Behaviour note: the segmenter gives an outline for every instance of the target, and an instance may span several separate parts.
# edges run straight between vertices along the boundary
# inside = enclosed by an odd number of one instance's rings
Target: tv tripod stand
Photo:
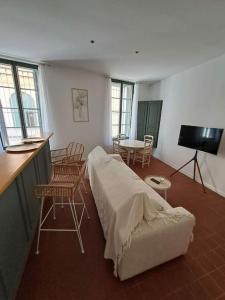
[[[199,165],[197,156],[198,154],[198,150],[196,150],[195,155],[194,154],[193,158],[183,165],[178,169],[171,174],[170,177],[174,176],[174,175],[187,165],[193,161],[194,161],[194,166],[193,179],[195,182],[196,176],[196,165],[199,173],[202,186],[204,193],[206,193],[206,191],[203,181]]]

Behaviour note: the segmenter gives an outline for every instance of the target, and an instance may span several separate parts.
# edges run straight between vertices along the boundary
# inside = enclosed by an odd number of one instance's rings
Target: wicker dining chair
[[[84,249],[80,229],[83,218],[84,212],[85,210],[88,218],[90,218],[88,212],[83,196],[80,189],[80,185],[81,181],[84,176],[86,166],[85,162],[79,172],[77,166],[73,165],[55,165],[53,171],[53,175],[50,184],[41,184],[36,186],[34,192],[36,197],[41,199],[41,204],[39,221],[37,243],[36,254],[39,254],[39,249],[40,235],[42,231],[57,231],[64,232],[68,231],[77,233],[78,239],[82,253],[84,253]],[[53,212],[53,219],[56,219],[56,206],[61,204],[61,202],[56,202],[56,198],[67,198],[68,202],[64,204],[69,205],[71,212],[74,225],[73,229],[48,228],[44,228],[43,226],[45,222],[51,211]],[[44,202],[46,197],[52,197],[53,202],[49,209],[43,218],[43,212]],[[76,208],[76,207],[78,205],[82,207],[79,219]],[[75,201],[75,196],[78,191],[81,201],[79,202]]]
[[[120,147],[120,139],[116,138],[114,138],[113,141],[113,154],[119,154],[122,158],[122,159],[126,161],[127,160],[127,156],[128,154],[127,150],[124,149]]]

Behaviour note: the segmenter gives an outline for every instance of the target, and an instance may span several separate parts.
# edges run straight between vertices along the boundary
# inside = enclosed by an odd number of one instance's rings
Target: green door
[[[145,134],[154,136],[154,146],[156,149],[158,142],[158,136],[160,123],[162,106],[162,101],[160,100],[158,101],[140,101],[138,105],[138,110],[137,131],[137,139],[139,140],[143,140]]]
[[[162,101],[149,101],[148,106],[148,110],[147,114],[145,130],[145,134],[154,136],[154,146],[156,149],[158,142],[158,136],[160,123],[162,106]]]
[[[148,108],[148,101],[140,101],[138,104],[138,110],[137,127],[137,139],[143,141],[144,139],[146,123]]]

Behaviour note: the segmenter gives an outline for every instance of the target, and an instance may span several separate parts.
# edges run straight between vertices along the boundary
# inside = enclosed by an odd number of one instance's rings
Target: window
[[[116,80],[112,80],[112,136],[115,137],[119,134],[124,134],[129,137],[130,133],[131,122],[132,106],[133,94],[133,90],[134,84],[132,83]]]
[[[4,146],[15,144],[19,142],[21,138],[32,137],[41,135],[41,120],[37,80],[37,76],[38,66],[0,59],[0,120],[1,138]]]

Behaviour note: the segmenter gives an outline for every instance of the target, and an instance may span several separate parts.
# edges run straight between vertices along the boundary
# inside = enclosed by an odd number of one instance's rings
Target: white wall
[[[223,56],[171,77],[155,84],[150,87],[150,98],[155,99],[163,99],[163,106],[158,148],[155,154],[159,158],[174,167],[177,168],[190,159],[194,155],[194,150],[188,149],[177,145],[180,128],[181,124],[187,124],[201,126],[225,128],[225,56]],[[201,169],[205,183],[212,189],[225,196],[225,136],[223,136],[219,151],[218,156],[213,155],[200,152],[199,157],[201,164]],[[183,171],[188,175],[192,175],[193,169],[193,165],[189,165]]]
[[[137,97],[138,101],[148,101],[150,100],[149,95],[150,95],[149,88],[150,90],[150,85],[147,83],[137,83],[138,87],[138,95]]]
[[[49,99],[48,110],[48,116],[49,130],[55,133],[51,141],[52,150],[59,147],[65,147],[70,141],[74,141],[82,143],[85,145],[85,157],[89,151],[90,152],[93,147],[99,144],[103,144],[104,101],[105,83],[105,78],[95,73],[83,71],[82,70],[50,66],[46,68],[45,76]],[[88,89],[88,95],[89,117],[89,122],[77,123],[73,122],[72,99],[71,88]]]

